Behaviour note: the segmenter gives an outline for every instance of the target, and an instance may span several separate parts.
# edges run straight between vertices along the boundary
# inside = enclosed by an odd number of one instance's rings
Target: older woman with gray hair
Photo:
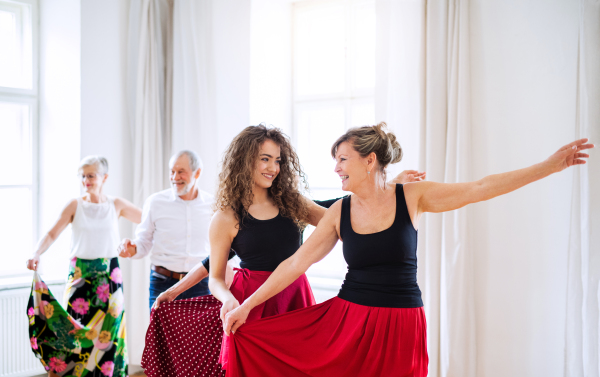
[[[121,271],[119,267],[117,247],[119,243],[118,218],[123,217],[135,223],[141,223],[141,210],[125,199],[103,194],[103,187],[108,177],[108,161],[101,156],[88,156],[82,160],[78,169],[85,194],[69,201],[54,225],[40,241],[32,257],[26,262],[29,269],[35,271],[31,295],[28,306],[29,327],[31,346],[50,376],[74,375],[81,376],[86,374],[112,376],[124,376],[128,374],[125,340],[125,325],[124,300]],[[52,294],[37,272],[41,257],[69,224],[72,224],[72,232],[69,276],[65,294],[65,307],[61,306]]]

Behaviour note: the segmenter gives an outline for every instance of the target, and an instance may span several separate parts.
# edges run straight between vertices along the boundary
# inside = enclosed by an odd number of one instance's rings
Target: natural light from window
[[[293,21],[293,90],[294,139],[302,164],[308,176],[311,193],[314,199],[332,199],[348,194],[341,191],[341,181],[333,170],[335,164],[330,154],[330,149],[333,142],[348,129],[355,126],[375,124],[374,105],[375,65],[375,2],[370,0],[341,0],[337,1],[307,1],[294,4]],[[335,249],[322,261],[311,267],[308,272],[310,277],[343,279],[347,269],[339,242]],[[315,228],[311,227],[305,231],[305,240]]]

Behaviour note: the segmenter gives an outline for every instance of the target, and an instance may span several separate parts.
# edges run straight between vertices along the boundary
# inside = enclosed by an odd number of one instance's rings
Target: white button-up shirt
[[[137,252],[133,258],[140,259],[150,254],[151,263],[157,266],[161,266],[175,272],[188,272],[210,254],[210,248],[208,234],[209,224],[213,214],[214,196],[198,189],[198,195],[196,199],[187,201],[183,200],[170,189],[150,195],[144,204],[141,222],[136,229],[136,239],[133,241],[137,247]]]

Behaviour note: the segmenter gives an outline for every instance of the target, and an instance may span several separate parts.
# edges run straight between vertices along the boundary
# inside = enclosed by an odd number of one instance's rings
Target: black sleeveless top
[[[351,203],[351,196],[343,199],[340,224],[340,235],[343,241],[343,253],[348,266],[348,271],[338,296],[343,299],[361,305],[376,307],[412,308],[423,306],[421,295],[416,276],[417,270],[417,232],[414,228],[409,215],[402,185],[396,184],[396,212],[395,219],[391,227],[380,232],[369,234],[358,234],[353,231],[350,217]]]
[[[274,218],[266,220],[259,220],[254,218],[249,214],[243,219],[243,223],[232,243],[231,247],[237,254],[241,260],[240,267],[256,271],[274,271],[280,263],[295,253],[300,246],[301,240],[301,232],[296,222],[289,218],[284,217],[279,214]]]

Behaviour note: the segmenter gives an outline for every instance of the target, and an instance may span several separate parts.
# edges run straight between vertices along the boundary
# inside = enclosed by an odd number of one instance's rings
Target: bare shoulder
[[[78,203],[78,199],[74,198],[69,201],[65,206],[62,212],[61,217],[70,219],[69,220],[71,222],[76,212]]]
[[[227,229],[236,227],[238,223],[235,212],[229,208],[224,210],[217,210],[214,214],[211,221],[211,227],[217,227]]]
[[[341,216],[342,203],[343,199],[338,199],[335,203],[331,205],[331,207],[327,209],[323,218],[323,220],[333,223],[335,222],[335,223],[339,224],[339,220]]]
[[[217,210],[214,214],[211,220],[209,227],[209,236],[214,240],[222,239],[220,240],[228,239],[231,243],[237,234],[238,230],[238,221],[236,217],[235,212],[231,209],[227,209],[223,210]]]
[[[407,202],[412,199],[418,200],[418,199],[427,188],[431,186],[435,182],[427,181],[421,181],[419,182],[415,182],[405,183],[403,186],[404,194]]]

